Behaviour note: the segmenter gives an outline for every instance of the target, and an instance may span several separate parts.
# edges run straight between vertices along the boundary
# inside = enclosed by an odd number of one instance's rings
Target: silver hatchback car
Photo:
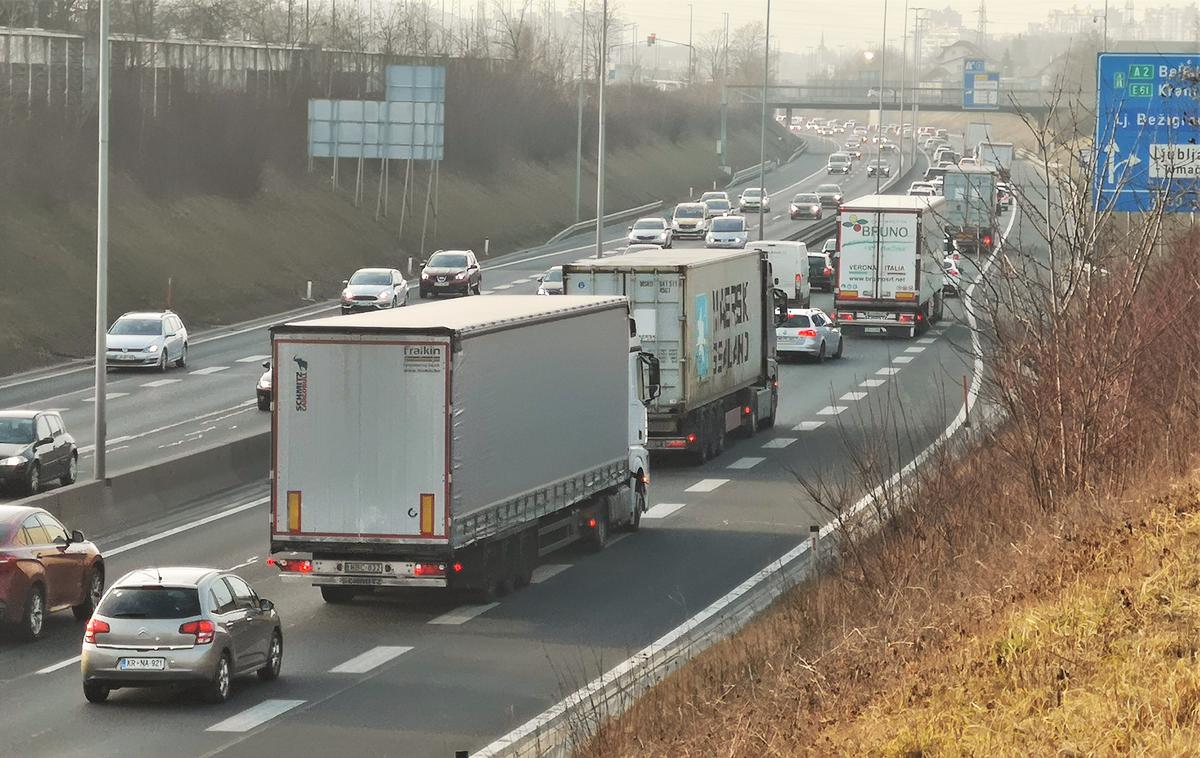
[[[180,684],[199,686],[208,702],[221,703],[229,697],[233,676],[254,672],[265,682],[279,677],[284,652],[280,618],[269,600],[259,598],[250,585],[234,574],[210,568],[144,568],[125,575],[109,588],[87,624],[82,647],[81,667],[84,695],[92,703],[104,702],[112,689]]]

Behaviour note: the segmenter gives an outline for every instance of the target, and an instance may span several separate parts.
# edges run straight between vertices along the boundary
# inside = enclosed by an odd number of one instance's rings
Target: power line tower
[[[977,12],[977,44],[982,50],[986,42],[987,12],[986,14],[986,0],[981,0]]]

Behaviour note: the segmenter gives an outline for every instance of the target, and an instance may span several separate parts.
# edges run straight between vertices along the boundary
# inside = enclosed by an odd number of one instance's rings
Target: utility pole
[[[109,134],[110,129],[109,106],[111,55],[109,36],[109,0],[100,0],[98,95],[98,169],[96,270],[94,440],[94,480],[102,481],[106,480],[106,370],[108,234]]]
[[[771,0],[767,0],[766,13],[766,25],[764,43],[764,69],[762,91],[762,103],[760,133],[760,151],[759,184],[760,192],[758,228],[758,239],[762,240],[764,236],[764,223],[765,215],[764,204],[766,191],[765,186],[765,143],[768,109],[767,101],[770,67],[770,18]]]
[[[693,3],[689,3],[689,11],[688,58],[688,83],[689,87],[694,86],[694,58],[693,35],[694,10]]]
[[[897,141],[900,164],[898,172],[901,176],[904,172],[904,144],[903,123],[905,111],[903,94],[907,81],[907,50],[908,28],[907,24],[908,14],[908,0],[905,0],[902,28],[902,52],[900,82],[898,90],[898,126]]]
[[[729,12],[724,12],[724,36],[722,56],[722,64],[721,68],[722,74],[722,82],[727,82],[729,77]]]
[[[598,109],[598,139],[596,223],[596,233],[595,254],[598,259],[603,255],[605,169],[605,121],[604,98],[607,75],[608,0],[602,0],[601,37],[599,68]]]
[[[881,142],[883,138],[884,124],[884,96],[886,77],[886,42],[887,14],[888,2],[884,0],[883,5],[883,28],[881,44],[880,59],[879,116],[876,137],[876,160],[881,159]],[[881,193],[881,174],[877,169],[876,174],[876,195]]]
[[[577,109],[577,149],[575,195],[575,222],[578,223],[581,219],[582,167],[582,133],[584,102],[584,87],[586,75],[586,0],[581,3],[580,67]]]

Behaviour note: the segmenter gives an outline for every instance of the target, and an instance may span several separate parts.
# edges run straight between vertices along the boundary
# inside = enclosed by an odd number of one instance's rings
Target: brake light
[[[832,268],[828,266],[827,266],[823,268],[823,275],[826,276],[832,276],[833,272]]]
[[[588,528],[595,528],[597,525],[597,519],[593,517],[586,520],[586,524]]]
[[[94,644],[96,643],[96,635],[110,632],[111,628],[109,624],[103,620],[99,620],[93,617],[88,622],[85,629],[84,642]]]
[[[983,240],[984,245],[990,247],[992,244],[992,239],[991,235],[984,235]]]
[[[313,570],[313,566],[310,560],[275,559],[275,564],[281,571],[299,573],[311,573]]]
[[[414,565],[413,572],[415,576],[444,576],[446,567],[445,564],[427,563],[418,563]]]
[[[795,277],[795,281],[796,285],[802,285],[803,281],[802,274],[798,273],[797,273]]]
[[[910,314],[900,314],[898,317],[898,321],[901,323],[911,323],[913,320],[913,316]]]
[[[686,447],[688,443],[686,440],[671,440],[666,443],[665,447],[669,449],[681,449]]]
[[[818,335],[815,329],[799,329],[797,332],[797,336],[801,337],[805,337],[814,338]]]
[[[463,563],[457,562],[452,565],[453,572],[457,573],[461,573],[463,570]]]
[[[686,442],[689,444],[695,443],[697,440],[697,435],[694,433],[689,433],[686,438]]]
[[[916,314],[916,319],[918,322],[923,321],[923,317],[921,313]]]
[[[195,636],[195,644],[201,645],[212,643],[215,635],[215,626],[212,621],[206,619],[204,620],[193,621],[182,624],[179,628],[179,634],[189,634]]]
[[[835,312],[835,320],[844,321],[854,321],[854,313],[847,313]]]
[[[754,412],[752,407],[747,405],[743,407],[743,411],[744,415],[750,415]]]

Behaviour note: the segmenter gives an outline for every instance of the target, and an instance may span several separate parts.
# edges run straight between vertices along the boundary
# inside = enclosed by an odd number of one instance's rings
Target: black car
[[[832,292],[834,287],[835,270],[829,254],[809,252],[808,256],[809,272],[809,279],[812,290],[820,289],[826,292]]]
[[[844,201],[844,196],[839,185],[833,184],[823,184],[816,187],[815,194],[819,197],[823,207],[830,207],[837,208]]]
[[[65,485],[73,483],[77,477],[78,453],[75,440],[66,430],[61,416],[57,412],[29,410],[0,411],[0,485],[17,487],[26,494],[36,494],[47,480],[58,479]]]
[[[445,293],[471,295],[481,294],[482,272],[475,254],[469,250],[436,251],[423,265],[420,283],[420,299],[440,295]]]

